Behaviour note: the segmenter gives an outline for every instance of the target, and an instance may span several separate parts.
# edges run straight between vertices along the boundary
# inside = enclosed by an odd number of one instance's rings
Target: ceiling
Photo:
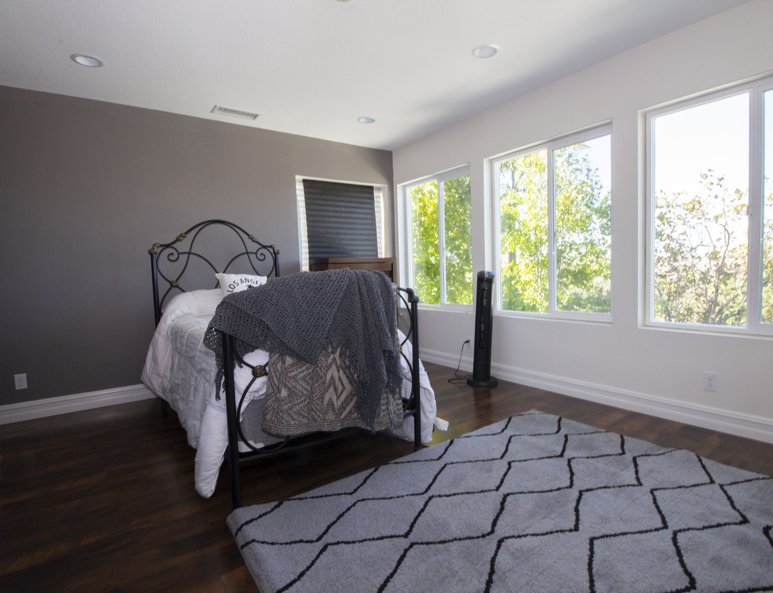
[[[0,5],[0,85],[93,99],[353,144],[391,150],[504,101],[703,18],[744,3],[745,0],[103,0],[1,0]],[[254,122],[210,113],[214,105],[261,114]],[[102,68],[85,68],[69,59],[74,52],[94,55],[105,61]],[[489,59],[474,58],[470,50],[483,43],[496,44],[500,53]],[[376,119],[371,125],[356,122],[360,115]]]

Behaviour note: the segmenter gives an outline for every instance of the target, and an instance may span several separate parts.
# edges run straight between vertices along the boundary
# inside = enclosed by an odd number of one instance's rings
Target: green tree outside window
[[[608,154],[610,137],[606,135],[586,141],[550,149],[539,149],[496,163],[499,192],[501,304],[504,310],[544,313],[555,311],[589,313],[610,313],[611,306],[611,200],[609,175],[602,172],[593,155]],[[551,263],[551,224],[555,255]],[[551,279],[551,264],[554,268],[555,281]],[[552,209],[549,193],[553,191]]]
[[[412,225],[411,229],[414,287],[422,302],[430,304],[471,304],[473,297],[472,281],[471,212],[470,181],[469,175],[459,175],[443,179],[434,179],[408,188]]]

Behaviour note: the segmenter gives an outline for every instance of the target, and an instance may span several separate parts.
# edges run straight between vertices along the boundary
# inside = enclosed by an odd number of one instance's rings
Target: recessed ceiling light
[[[498,46],[491,44],[483,44],[474,48],[472,51],[473,56],[483,59],[488,58],[495,56],[498,52]]]
[[[82,54],[72,54],[70,57],[73,61],[82,66],[95,68],[104,66],[104,61],[97,57],[92,55]]]
[[[357,118],[357,121],[362,124],[371,124],[375,122],[375,118],[368,116],[361,116]]]

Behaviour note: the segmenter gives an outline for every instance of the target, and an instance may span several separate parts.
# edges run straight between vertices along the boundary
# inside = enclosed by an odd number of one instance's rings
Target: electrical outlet
[[[14,379],[15,389],[19,390],[28,389],[27,375],[25,372],[20,374],[15,374]]]
[[[705,392],[718,392],[718,375],[716,372],[708,371],[704,371],[703,376],[703,384]]]

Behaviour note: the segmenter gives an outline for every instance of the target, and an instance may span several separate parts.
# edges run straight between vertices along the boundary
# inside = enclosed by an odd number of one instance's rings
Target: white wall
[[[644,224],[642,111],[658,104],[773,72],[773,1],[756,0],[629,51],[572,76],[515,99],[394,152],[395,184],[470,162],[472,182],[474,270],[492,269],[492,244],[487,232],[491,219],[485,159],[497,154],[605,121],[612,120],[613,250],[613,322],[606,325],[495,315],[492,373],[502,378],[773,442],[773,339],[664,330],[642,327]],[[422,357],[455,366],[462,341],[472,335],[473,312],[450,312],[425,307],[421,314]],[[716,371],[719,376],[719,393],[703,392],[703,370]]]

